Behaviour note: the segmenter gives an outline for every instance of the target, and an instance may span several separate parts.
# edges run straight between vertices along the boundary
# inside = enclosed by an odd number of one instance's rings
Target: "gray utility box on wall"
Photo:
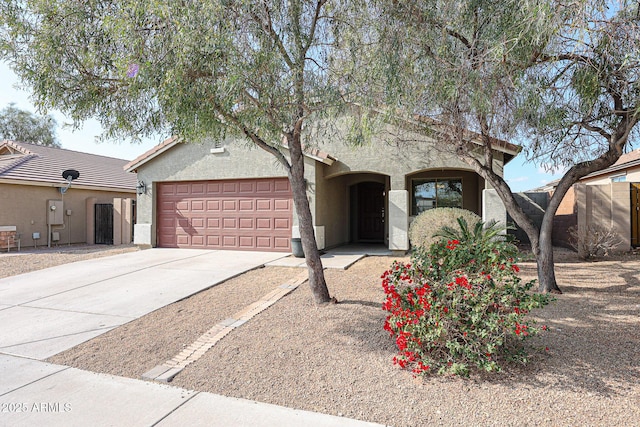
[[[64,208],[63,201],[59,200],[47,200],[47,225],[64,225]]]

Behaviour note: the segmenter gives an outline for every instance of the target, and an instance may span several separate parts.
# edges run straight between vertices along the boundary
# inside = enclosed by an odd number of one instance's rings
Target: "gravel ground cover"
[[[511,366],[502,374],[474,375],[469,379],[435,377],[415,378],[391,364],[396,347],[382,328],[385,314],[380,307],[383,296],[379,276],[394,259],[389,257],[367,257],[345,271],[326,271],[326,276],[332,294],[340,303],[316,308],[305,284],[233,332],[177,376],[172,385],[397,426],[448,425],[526,425],[561,426],[590,425],[623,426],[637,425],[640,418],[640,260],[634,256],[589,263],[578,262],[570,252],[559,254],[556,273],[564,294],[548,307],[533,314],[550,331],[527,342],[532,356],[528,366]],[[157,311],[56,356],[49,361],[95,371],[138,378],[149,369],[169,358],[207,329],[295,274],[293,269],[267,267],[253,271]],[[523,278],[534,278],[536,264],[522,263]]]
[[[131,245],[112,246],[102,245],[71,245],[51,248],[44,247],[23,249],[22,251],[0,252],[0,279],[6,277],[12,276],[59,265],[82,260],[114,255],[122,253],[140,250],[137,246]]]

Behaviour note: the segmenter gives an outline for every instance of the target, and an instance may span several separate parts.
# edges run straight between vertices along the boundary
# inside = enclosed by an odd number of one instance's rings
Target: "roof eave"
[[[23,185],[56,188],[66,187],[68,182],[56,182],[32,180],[21,179],[3,178],[0,177],[0,184]],[[97,190],[113,192],[120,192],[135,193],[135,188],[127,187],[108,186],[90,185],[73,183],[70,188],[82,190]]]
[[[174,136],[169,138],[168,138],[157,146],[156,146],[139,156],[135,159],[123,166],[123,168],[126,172],[135,173],[139,167],[150,161],[165,152],[172,148],[179,143],[183,141],[181,138]]]

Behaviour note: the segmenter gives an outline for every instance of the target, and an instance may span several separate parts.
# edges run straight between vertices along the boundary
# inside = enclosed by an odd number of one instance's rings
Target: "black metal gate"
[[[95,244],[102,244],[113,245],[113,204],[95,204]]]

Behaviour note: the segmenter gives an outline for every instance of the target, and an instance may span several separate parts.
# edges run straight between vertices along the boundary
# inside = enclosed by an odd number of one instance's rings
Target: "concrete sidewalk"
[[[65,350],[161,307],[189,296],[245,271],[281,258],[283,254],[250,252],[151,249],[58,266],[0,280],[0,420],[0,426],[178,426],[186,425],[219,426],[374,426],[372,424],[344,418],[182,389],[166,385],[84,371],[74,368],[46,363],[41,360]]]
[[[84,371],[69,367],[0,354],[0,376],[3,380],[0,386],[0,426],[46,426],[50,427],[87,426],[150,426],[168,427],[173,426],[255,426],[292,427],[296,426],[317,427],[360,427],[377,425],[355,420],[207,393],[191,391],[166,385]]]

